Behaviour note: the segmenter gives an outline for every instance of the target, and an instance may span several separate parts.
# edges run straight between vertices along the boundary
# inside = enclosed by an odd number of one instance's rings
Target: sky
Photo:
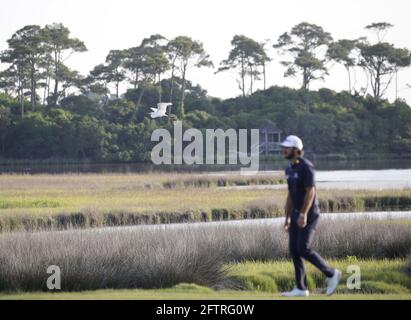
[[[29,24],[37,24],[42,26],[56,22],[62,23],[71,30],[71,37],[77,37],[86,44],[88,52],[75,54],[67,61],[68,65],[86,75],[95,65],[103,63],[108,52],[113,49],[124,49],[139,45],[142,39],[154,34],[161,34],[169,39],[182,35],[189,36],[196,40],[200,40],[217,69],[221,60],[226,59],[231,48],[230,41],[235,34],[242,34],[260,42],[268,39],[274,44],[280,35],[299,23],[304,21],[322,26],[335,40],[344,38],[353,39],[364,35],[374,42],[375,36],[363,28],[369,23],[382,21],[389,22],[394,25],[384,40],[392,43],[398,47],[411,48],[409,11],[411,13],[411,1],[397,0],[347,0],[343,1],[317,0],[289,0],[285,1],[265,0],[211,0],[205,1],[191,0],[149,0],[145,1],[131,0],[101,0],[97,1],[85,0],[2,0],[0,15],[0,51],[7,48],[7,41],[15,31]],[[235,71],[224,72],[215,74],[216,68],[189,69],[187,78],[207,90],[209,95],[222,98],[236,97],[240,94],[236,80],[238,76]],[[268,53],[274,60],[267,66],[267,86],[276,85],[297,88],[301,86],[300,78],[284,78],[284,67],[279,64],[282,59],[272,47]],[[346,90],[348,86],[348,78],[344,67],[335,63],[324,81],[317,81],[312,84],[312,89],[327,87],[337,91]],[[411,68],[400,71],[398,78],[398,96],[407,100],[411,105],[411,89],[406,84],[411,84]],[[356,70],[356,86],[357,90],[366,85],[366,79],[362,70]],[[395,97],[395,82],[385,96],[392,101]],[[254,87],[262,89],[263,81],[258,81]]]

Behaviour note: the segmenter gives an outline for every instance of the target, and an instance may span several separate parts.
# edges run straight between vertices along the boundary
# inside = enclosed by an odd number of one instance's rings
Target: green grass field
[[[342,270],[342,278],[337,293],[342,294],[350,294],[354,293],[359,294],[411,294],[411,278],[405,269],[407,268],[406,261],[402,259],[388,260],[363,260],[351,257],[341,260],[330,260],[328,264]],[[259,262],[246,261],[248,262],[233,264],[231,270],[231,275],[243,282],[247,290],[252,290],[276,293],[290,290],[294,287],[293,266],[289,261]],[[314,293],[319,294],[324,292],[325,288],[325,276],[308,263],[306,263],[308,282],[309,289]],[[361,275],[361,288],[357,290],[349,290],[346,285],[348,277],[352,275],[348,270],[348,266],[359,266]]]
[[[282,297],[278,294],[254,291],[238,291],[228,290],[205,292],[202,290],[187,290],[185,287],[183,290],[177,289],[147,290],[101,290],[80,292],[60,293],[45,293],[41,292],[29,293],[7,294],[0,294],[0,300],[71,300],[165,300],[263,300],[288,300],[292,299],[301,300],[396,300],[411,300],[411,294],[335,294],[330,296],[314,294],[306,298],[288,298]]]
[[[131,299],[144,299],[155,300],[172,299],[178,300],[201,299],[227,299],[231,300],[252,299],[264,300],[269,299],[287,299],[281,296],[279,292],[291,289],[294,285],[293,267],[290,261],[274,261],[266,262],[247,261],[247,262],[230,264],[231,268],[230,275],[244,288],[235,290],[215,290],[211,288],[188,283],[181,283],[171,288],[153,289],[124,289],[114,290],[110,289],[102,290],[74,292],[13,292],[0,294],[0,299]],[[344,273],[339,287],[333,296],[327,296],[323,294],[324,284],[324,277],[313,266],[306,264],[309,277],[310,297],[293,299],[336,299],[340,300],[349,299],[361,300],[372,299],[402,299],[411,300],[411,278],[406,269],[406,263],[405,259],[385,260],[361,260],[352,257],[342,260],[329,260],[330,264],[338,268]],[[359,265],[361,272],[361,289],[347,290],[346,285],[347,277],[352,275],[346,271],[349,265]]]

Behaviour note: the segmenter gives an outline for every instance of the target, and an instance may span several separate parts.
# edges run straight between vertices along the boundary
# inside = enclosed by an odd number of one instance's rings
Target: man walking
[[[291,297],[298,296],[308,296],[307,279],[303,259],[307,260],[324,273],[327,278],[327,295],[331,295],[337,287],[341,277],[341,271],[329,267],[323,258],[316,252],[309,247],[312,241],[319,218],[320,211],[315,186],[315,172],[312,163],[303,157],[303,144],[300,138],[291,134],[281,143],[284,157],[290,161],[285,171],[288,185],[288,192],[285,209],[286,215],[284,229],[289,232],[289,247],[295,270],[296,288],[289,292],[282,293],[283,296]]]

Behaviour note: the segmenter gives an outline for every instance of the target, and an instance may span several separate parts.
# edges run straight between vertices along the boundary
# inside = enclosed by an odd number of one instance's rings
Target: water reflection
[[[43,173],[133,173],[156,172],[209,172],[232,171],[239,171],[242,166],[224,165],[162,165],[158,166],[150,163],[142,163],[112,164],[106,163],[102,164],[96,163],[68,163],[66,164],[18,164],[0,165],[0,173],[34,174]],[[313,161],[318,170],[370,170],[397,169],[411,169],[411,159],[383,160],[376,159],[374,160],[318,160]],[[260,171],[270,171],[283,170],[287,163],[284,159],[270,161],[260,162]]]

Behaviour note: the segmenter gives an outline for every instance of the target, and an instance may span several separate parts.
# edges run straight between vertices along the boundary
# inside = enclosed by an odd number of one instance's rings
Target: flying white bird
[[[159,103],[157,104],[157,108],[150,108],[152,111],[153,112],[149,113],[151,116],[151,118],[156,118],[165,116],[168,117],[167,113],[166,115],[167,109],[167,107],[172,105],[172,103],[166,102],[162,102],[164,103]]]

